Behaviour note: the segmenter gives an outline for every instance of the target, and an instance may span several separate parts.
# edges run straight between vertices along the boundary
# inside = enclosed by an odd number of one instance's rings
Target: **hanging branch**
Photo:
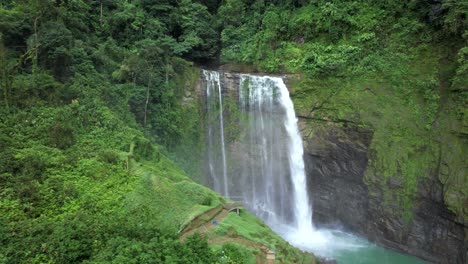
[[[39,46],[38,35],[38,23],[40,19],[41,19],[43,14],[43,10],[40,10],[38,14],[34,19],[33,23],[34,33],[34,45],[33,49],[35,52],[32,62],[33,62],[33,65],[32,70],[33,74],[36,73],[38,66],[38,56],[37,51]]]

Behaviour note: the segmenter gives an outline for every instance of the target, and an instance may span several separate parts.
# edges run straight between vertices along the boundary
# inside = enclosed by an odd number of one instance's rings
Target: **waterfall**
[[[280,96],[279,100],[281,105],[286,109],[286,118],[284,122],[287,132],[289,140],[289,161],[290,165],[289,167],[294,188],[295,217],[297,222],[297,229],[309,234],[313,232],[312,217],[312,210],[309,204],[309,199],[307,191],[306,179],[303,156],[303,144],[301,136],[299,132],[298,124],[294,109],[293,103],[289,95],[289,91],[281,78],[275,78],[276,87],[278,87]],[[265,78],[272,78],[270,77],[262,77]]]
[[[214,183],[214,189],[225,196],[229,196],[229,188],[227,172],[227,167],[225,143],[224,130],[223,105],[222,100],[222,89],[220,81],[219,73],[215,71],[209,71],[203,70],[204,78],[206,82],[206,90],[208,121],[208,156],[208,160],[209,174]],[[216,147],[220,148],[222,165],[221,169],[222,171],[222,179],[219,179],[216,174],[216,165],[215,158],[213,155],[213,148]],[[219,134],[220,146],[216,146],[214,142],[214,128],[213,121],[217,118],[219,121]],[[218,96],[214,95],[216,90],[218,91]],[[216,111],[216,107],[218,107],[218,112],[212,112]],[[220,182],[222,182],[222,188]]]
[[[265,219],[281,223],[287,223],[288,219],[285,213],[286,208],[293,208],[292,214],[294,223],[297,229],[305,233],[312,233],[312,213],[307,192],[303,156],[303,146],[292,101],[287,88],[282,79],[278,77],[264,77],[249,75],[241,75],[239,101],[244,113],[250,112],[249,118],[254,122],[249,122],[250,128],[249,132],[250,136],[255,135],[260,138],[261,160],[261,170],[262,182],[265,186],[263,201],[259,203],[268,207],[269,214],[273,219]],[[293,199],[289,198],[291,192],[286,189],[288,181],[292,186],[292,193]],[[251,148],[254,142],[248,142]],[[255,211],[262,211],[254,207]],[[283,168],[287,166],[287,171]],[[283,155],[279,155],[282,151]]]
[[[289,96],[288,90],[281,77],[265,77],[250,75],[241,75],[237,89],[240,116],[239,120],[229,120],[238,123],[235,141],[229,143],[229,160],[226,159],[226,148],[224,140],[224,114],[228,116],[236,116],[232,113],[223,113],[222,106],[222,90],[219,72],[213,71],[203,71],[206,84],[207,107],[208,123],[207,127],[208,173],[213,180],[213,188],[222,194],[236,200],[241,200],[252,212],[271,225],[287,225],[294,226],[303,233],[312,233],[312,213],[306,188],[306,179],[304,169],[302,140],[299,131],[292,101]]]

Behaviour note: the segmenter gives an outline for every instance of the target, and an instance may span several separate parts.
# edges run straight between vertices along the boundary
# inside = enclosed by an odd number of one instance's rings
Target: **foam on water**
[[[283,225],[276,223],[269,223],[270,227],[293,245],[305,251],[311,252],[315,255],[325,259],[331,259],[335,260],[340,264],[392,264],[396,263],[401,264],[423,264],[425,262],[415,257],[406,255],[390,250],[379,247],[362,238],[338,229],[316,229],[310,234],[302,232],[293,226]]]

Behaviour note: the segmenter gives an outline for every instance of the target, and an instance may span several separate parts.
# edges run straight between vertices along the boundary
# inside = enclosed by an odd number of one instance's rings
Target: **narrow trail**
[[[203,234],[214,227],[213,222],[215,221],[218,223],[222,221],[230,212],[235,212],[239,213],[240,210],[244,210],[243,204],[235,202],[231,202],[227,203],[215,207],[197,216],[181,230],[181,235],[180,239],[182,242],[190,235],[198,231],[201,234]]]
[[[214,225],[213,226],[213,221],[220,222],[231,212],[224,208],[219,209],[221,210],[216,210],[216,214],[213,216],[213,209],[210,210],[196,217],[188,226],[184,231],[183,229],[180,239],[183,242],[189,236],[196,232],[202,234],[206,233],[209,229],[213,229]]]
[[[240,207],[236,204],[227,204],[212,217],[212,209],[196,217],[192,222],[198,222],[198,226],[189,224],[188,226],[193,226],[184,230],[180,238],[181,241],[183,241],[189,236],[198,231],[200,234],[204,234],[215,227],[214,222],[220,223],[223,219],[231,213],[237,213],[233,210],[239,209],[240,211]],[[242,237],[219,237],[207,239],[209,243],[217,244],[221,244],[233,242],[239,243],[247,246],[257,248],[263,250],[267,248],[263,245],[252,241]],[[199,220],[203,221],[205,218],[205,223],[201,224]]]
[[[181,230],[180,242],[183,242],[189,236],[197,232],[204,235],[215,228],[217,226],[213,222],[221,223],[225,217],[226,217],[231,213],[239,213],[239,211],[245,210],[242,204],[233,202],[234,203],[228,203],[213,208],[197,216]],[[269,254],[274,253],[265,245],[245,238],[241,236],[232,237],[226,236],[220,236],[212,238],[208,238],[208,243],[212,244],[216,244],[237,243],[254,249],[261,254],[255,254],[256,262],[258,264],[264,264],[275,263],[274,258],[269,260]],[[311,262],[315,264],[315,261]]]

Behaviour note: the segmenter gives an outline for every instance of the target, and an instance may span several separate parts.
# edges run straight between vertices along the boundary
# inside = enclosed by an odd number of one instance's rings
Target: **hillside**
[[[210,190],[195,183],[176,165],[163,154],[161,147],[150,142],[137,127],[135,122],[126,123],[107,107],[97,97],[88,103],[84,97],[62,106],[32,106],[13,114],[2,116],[2,171],[1,175],[2,195],[0,206],[2,223],[0,260],[4,263],[28,262],[35,263],[148,263],[159,262],[182,263],[238,263],[248,259],[263,256],[257,248],[226,242],[213,249],[209,247],[206,239],[198,236],[188,237],[184,243],[178,242],[179,230],[198,215],[224,204],[226,200]],[[262,237],[258,243],[269,248],[281,248],[276,254],[286,262],[293,262],[294,258],[310,258],[289,246],[262,223],[250,216],[244,216],[242,225],[230,224],[231,233],[247,224],[254,229],[248,234]],[[230,237],[222,233],[220,237]],[[209,217],[203,221],[211,222]]]
[[[0,263],[152,262],[239,263],[260,257],[259,244],[275,250],[279,259],[289,263],[309,257],[291,247],[248,213],[225,216],[225,222],[201,237],[195,236],[180,242],[181,230],[193,220],[211,210],[225,206],[227,200],[195,182],[206,183],[203,167],[204,142],[202,112],[195,87],[200,75],[198,66],[222,67],[232,71],[292,74],[288,82],[306,145],[309,191],[313,192],[314,171],[350,161],[349,168],[338,167],[338,178],[348,172],[363,190],[335,200],[354,201],[343,208],[327,202],[317,206],[322,221],[339,220],[347,227],[385,245],[436,261],[452,256],[448,262],[464,262],[466,254],[468,178],[466,171],[468,75],[467,18],[467,1],[443,0],[340,1],[336,0],[286,1],[245,0],[119,0],[115,1],[67,0],[4,0],[0,5]],[[433,227],[433,222],[443,230],[456,230],[454,236]],[[214,245],[239,240],[235,245]],[[339,212],[327,213],[330,208],[340,208]],[[359,208],[349,215],[347,208]],[[340,188],[335,193],[346,195]]]
[[[206,25],[211,16],[203,5],[191,2],[150,4],[145,2],[111,1],[3,1],[0,7],[0,78],[2,94],[0,121],[0,263],[250,263],[267,261],[261,248],[272,249],[281,262],[293,263],[300,259],[311,264],[313,257],[292,247],[246,211],[239,215],[229,215],[209,237],[193,234],[180,242],[183,228],[196,220],[208,224],[212,219],[204,215],[210,210],[224,206],[227,200],[191,179],[201,177],[199,157],[202,150],[199,110],[196,97],[192,96],[189,103],[182,99],[192,92],[200,71],[185,59],[210,59],[213,55],[208,38],[217,32],[197,31],[195,27]]]

